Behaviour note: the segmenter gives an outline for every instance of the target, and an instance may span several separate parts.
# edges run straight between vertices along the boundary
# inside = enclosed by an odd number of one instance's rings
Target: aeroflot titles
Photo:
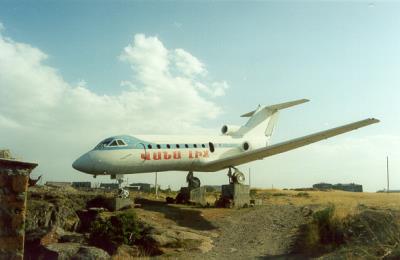
[[[181,151],[175,151],[171,152],[167,151],[157,151],[153,152],[149,152],[141,153],[141,159],[144,160],[180,160],[182,159],[182,155]],[[205,150],[203,151],[189,151],[187,155],[188,159],[207,158],[209,157],[209,150]]]

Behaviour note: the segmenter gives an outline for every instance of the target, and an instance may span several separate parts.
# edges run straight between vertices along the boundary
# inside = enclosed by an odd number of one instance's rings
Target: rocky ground
[[[309,209],[287,205],[283,206],[273,205],[265,205],[251,208],[236,210],[231,210],[230,214],[220,219],[216,219],[213,223],[216,227],[218,236],[214,240],[213,248],[205,254],[194,255],[189,253],[184,254],[180,257],[185,258],[191,256],[200,259],[232,259],[277,258],[275,257],[291,258],[291,249],[299,229],[299,227],[309,221],[310,213]]]
[[[26,259],[127,259],[135,257],[147,257],[181,259],[297,259],[310,257],[307,252],[294,250],[294,246],[303,239],[302,230],[313,221],[314,214],[322,207],[315,203],[291,203],[300,199],[297,193],[293,197],[276,196],[268,195],[268,199],[264,201],[264,205],[241,209],[203,208],[187,205],[166,204],[164,200],[136,194],[136,202],[141,207],[133,209],[144,230],[135,245],[121,245],[113,253],[94,246],[89,241],[90,233],[89,226],[96,216],[106,217],[115,214],[92,207],[88,209],[88,202],[100,194],[93,192],[79,192],[75,190],[58,190],[47,188],[31,189],[28,200]],[[368,257],[372,259],[383,258],[378,256],[390,257],[399,255],[400,248],[396,248],[400,242],[400,225],[397,225],[399,216],[398,212],[364,209],[358,217],[346,222],[346,235],[354,240],[342,246],[313,256],[330,259],[343,257],[356,248],[361,252],[368,251]],[[285,199],[285,203],[274,203],[273,199]]]

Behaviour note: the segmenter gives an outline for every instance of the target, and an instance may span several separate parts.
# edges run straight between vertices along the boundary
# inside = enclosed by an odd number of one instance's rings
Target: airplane
[[[370,118],[326,130],[279,143],[270,145],[269,141],[274,131],[280,110],[310,101],[306,98],[293,101],[269,106],[259,106],[253,111],[244,114],[240,117],[249,118],[243,126],[229,125],[223,125],[220,135],[210,136],[181,135],[177,136],[169,135],[120,135],[107,138],[102,141],[91,150],[74,161],[72,167],[77,170],[94,176],[103,175],[110,175],[112,179],[117,179],[121,185],[124,174],[130,174],[152,172],[177,171],[184,171],[188,172],[186,179],[190,188],[200,187],[200,181],[192,172],[213,172],[228,169],[229,183],[244,183],[246,177],[235,167],[249,162],[285,152],[307,145],[372,124],[379,123],[378,119]],[[126,196],[128,191],[123,191]]]

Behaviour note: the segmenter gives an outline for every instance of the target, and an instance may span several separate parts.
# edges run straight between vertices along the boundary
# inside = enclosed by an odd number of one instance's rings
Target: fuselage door
[[[145,145],[142,143],[138,143],[136,144],[136,148],[137,148],[139,152],[138,153],[140,157],[140,160],[144,162],[145,161],[150,159],[150,155],[147,151]]]

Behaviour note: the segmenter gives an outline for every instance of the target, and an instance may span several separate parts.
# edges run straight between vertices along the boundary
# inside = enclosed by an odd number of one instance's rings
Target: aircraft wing
[[[302,137],[283,142],[262,148],[257,149],[246,152],[232,156],[205,163],[201,165],[202,170],[209,171],[216,171],[224,169],[233,166],[244,164],[250,162],[254,160],[259,160],[270,156],[288,151],[304,146],[341,134],[363,127],[379,122],[379,120],[374,118],[370,118],[338,127],[316,133]]]

